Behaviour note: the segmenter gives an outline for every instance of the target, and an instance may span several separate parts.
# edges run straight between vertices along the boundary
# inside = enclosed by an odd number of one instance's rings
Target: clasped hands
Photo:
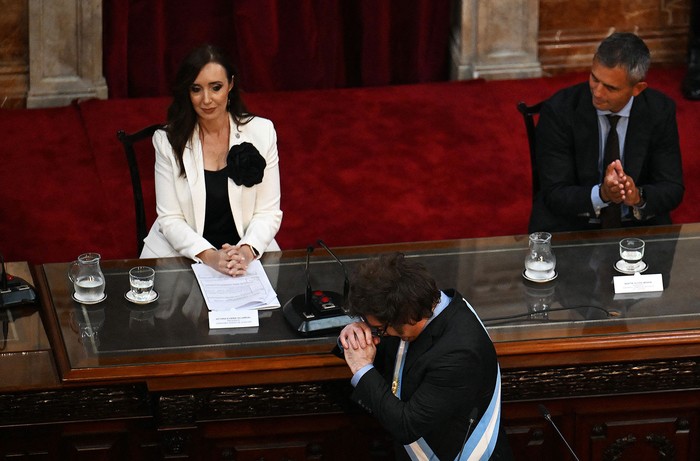
[[[355,322],[345,326],[341,332],[339,338],[344,351],[344,357],[353,375],[359,370],[365,366],[373,363],[376,355],[376,345],[380,342],[380,338],[372,336],[369,326],[363,322]]]
[[[600,188],[600,196],[603,201],[630,206],[638,206],[642,199],[632,177],[626,175],[621,164],[620,160],[615,160],[608,165]]]
[[[200,258],[204,263],[222,273],[232,276],[236,276],[245,275],[248,266],[255,258],[254,252],[249,244],[236,245],[224,244],[220,250],[208,249],[201,253]]]

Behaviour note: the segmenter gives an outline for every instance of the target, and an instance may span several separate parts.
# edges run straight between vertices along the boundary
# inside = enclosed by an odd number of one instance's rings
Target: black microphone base
[[[0,289],[0,308],[8,308],[20,305],[33,304],[36,302],[36,294],[30,285],[22,279],[18,277],[13,277],[13,279],[6,290]]]
[[[282,308],[284,316],[293,329],[303,336],[314,334],[338,332],[346,325],[357,320],[346,314],[342,307],[343,296],[335,292],[323,291],[315,291],[307,306],[305,294],[298,295],[289,300]]]

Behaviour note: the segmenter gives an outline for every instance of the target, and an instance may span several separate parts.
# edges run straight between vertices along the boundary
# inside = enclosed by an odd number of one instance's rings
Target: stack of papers
[[[280,303],[259,260],[254,260],[248,267],[245,275],[236,277],[225,275],[206,265],[198,263],[191,265],[198,282],[209,311],[209,320],[210,328],[226,328],[258,326],[258,310],[280,308]]]

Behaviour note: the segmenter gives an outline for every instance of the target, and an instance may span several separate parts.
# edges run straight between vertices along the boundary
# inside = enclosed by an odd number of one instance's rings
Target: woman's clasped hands
[[[245,275],[249,264],[256,258],[250,245],[247,244],[237,245],[224,244],[220,250],[209,249],[203,252],[200,258],[204,263],[222,273],[232,276],[240,276]]]

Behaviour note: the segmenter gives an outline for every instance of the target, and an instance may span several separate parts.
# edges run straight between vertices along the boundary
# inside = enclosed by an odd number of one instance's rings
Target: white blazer
[[[155,132],[153,139],[156,154],[155,169],[155,183],[157,218],[144,242],[141,258],[184,256],[199,262],[197,254],[213,247],[203,236],[206,206],[206,192],[202,146],[197,126],[183,153],[183,162],[186,175],[181,177],[175,154],[165,132],[161,129]],[[280,227],[283,213],[280,208],[281,193],[276,132],[271,121],[257,116],[248,123],[237,128],[231,116],[229,146],[246,142],[253,144],[267,162],[262,182],[252,187],[237,186],[232,179],[228,179],[228,192],[230,204],[240,241],[228,243],[249,244],[260,252],[281,250],[274,238]]]

